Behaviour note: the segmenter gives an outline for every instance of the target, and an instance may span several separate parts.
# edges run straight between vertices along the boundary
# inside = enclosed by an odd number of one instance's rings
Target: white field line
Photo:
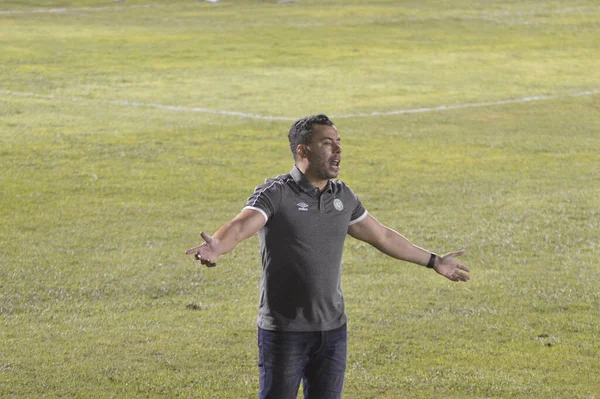
[[[381,111],[376,111],[369,113],[362,113],[342,115],[333,115],[330,117],[343,118],[351,118],[377,116],[382,116],[410,114],[465,109],[469,108],[497,106],[501,105],[532,102],[572,97],[580,97],[600,94],[600,89],[596,89],[572,94],[548,96],[535,96],[504,100],[483,102],[469,103],[450,105],[444,105],[433,107],[428,107],[380,112]]]
[[[199,107],[191,107],[150,103],[146,103],[123,100],[102,101],[104,100],[92,100],[79,97],[64,98],[51,95],[43,95],[27,92],[18,92],[6,90],[0,90],[0,95],[6,96],[30,97],[39,99],[74,102],[88,102],[126,107],[149,108],[172,111],[201,113],[230,116],[234,116],[251,119],[281,121],[293,121],[298,118],[293,117],[266,115],[254,114],[245,112],[221,110]],[[348,118],[360,118],[378,116],[387,116],[434,112],[438,112],[479,107],[488,107],[550,100],[573,97],[582,97],[600,94],[600,89],[595,89],[576,93],[560,95],[546,96],[535,96],[495,101],[480,102],[417,108],[387,111],[375,111],[368,113],[358,113],[352,114],[330,115],[331,118],[343,119]]]
[[[392,22],[423,20],[441,20],[454,19],[475,20],[480,19],[498,21],[502,18],[508,18],[534,16],[552,15],[585,12],[595,12],[600,11],[600,7],[579,6],[581,7],[571,7],[559,9],[544,9],[532,11],[513,12],[509,11],[504,12],[500,11],[489,12],[484,10],[477,14],[467,15],[423,16],[416,15],[403,18],[391,18]],[[124,5],[120,6],[56,8],[40,9],[4,10],[0,10],[0,15],[45,14],[63,14],[85,12],[95,12],[112,11],[128,9],[159,8],[167,7],[172,8],[176,7],[187,8],[191,6],[195,7],[197,5],[183,4],[148,4],[146,5]],[[306,24],[297,24],[296,26],[307,27],[324,25],[319,23],[316,24],[308,23]],[[362,23],[368,23],[386,21],[377,18],[376,20],[363,20]],[[338,23],[335,25],[344,25],[344,23]]]
[[[100,7],[92,7],[70,8],[61,8],[39,9],[17,10],[0,10],[0,15],[8,15],[31,14],[61,14],[81,12],[93,12],[112,11],[126,9],[134,9],[147,8],[162,7],[159,5],[148,4],[150,5],[140,5],[122,6]]]
[[[114,100],[108,101],[87,99],[79,97],[73,97],[67,98],[61,97],[57,97],[53,95],[44,95],[28,92],[19,92],[4,90],[0,90],[0,95],[7,96],[30,97],[38,99],[63,101],[72,102],[90,102],[95,103],[128,107],[151,108],[173,111],[190,112],[203,113],[219,115],[236,116],[251,119],[274,120],[295,120],[295,118],[278,116],[273,116],[254,114],[235,111],[218,110],[200,107],[190,107],[139,102],[123,100]]]
[[[485,10],[478,13],[470,14],[459,14],[441,15],[437,16],[433,15],[416,15],[397,17],[366,18],[359,21],[345,22],[334,22],[330,23],[320,22],[313,22],[294,24],[292,25],[296,27],[320,27],[332,24],[336,26],[361,25],[369,25],[375,23],[390,23],[413,22],[442,21],[452,20],[467,21],[476,21],[483,20],[502,24],[509,23],[514,24],[517,19],[523,19],[527,17],[532,17],[558,15],[563,15],[577,13],[596,13],[600,12],[600,7],[571,7],[562,9],[548,10],[525,11],[521,12],[497,11],[489,12]]]

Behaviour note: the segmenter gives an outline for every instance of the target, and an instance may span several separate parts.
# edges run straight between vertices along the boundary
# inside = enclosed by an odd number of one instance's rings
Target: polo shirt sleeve
[[[352,212],[351,219],[348,225],[352,225],[361,221],[368,216],[368,211],[365,209],[360,200],[349,187],[346,186],[346,188],[349,192],[351,196],[354,200],[354,208]]]
[[[268,221],[276,211],[281,200],[281,186],[277,180],[272,179],[268,179],[265,183],[257,187],[254,192],[249,198],[244,209],[250,209],[259,212],[265,217],[265,221]]]

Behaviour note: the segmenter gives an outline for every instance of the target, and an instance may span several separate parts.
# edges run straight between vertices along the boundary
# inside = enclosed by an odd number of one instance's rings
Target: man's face
[[[323,180],[328,179],[335,178],[339,175],[341,158],[341,140],[337,128],[334,126],[321,125],[317,124],[313,126],[313,132],[310,145],[305,146],[305,155],[309,162],[308,169],[312,175]]]

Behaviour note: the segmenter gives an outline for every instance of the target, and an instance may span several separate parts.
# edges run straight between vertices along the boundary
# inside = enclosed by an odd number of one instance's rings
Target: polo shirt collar
[[[294,180],[304,192],[314,192],[319,189],[313,185],[308,180],[304,174],[300,171],[295,164],[290,173],[290,174]],[[332,184],[331,180],[328,180],[327,185],[325,191],[332,192]]]

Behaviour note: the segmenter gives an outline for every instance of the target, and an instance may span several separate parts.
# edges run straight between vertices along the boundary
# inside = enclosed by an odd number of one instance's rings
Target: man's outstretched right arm
[[[200,233],[205,242],[198,246],[191,248],[186,251],[186,255],[193,255],[205,265],[210,267],[215,266],[217,257],[233,250],[238,243],[256,234],[266,222],[265,218],[262,213],[251,209],[243,209],[237,216],[217,230],[211,237],[204,232]]]

